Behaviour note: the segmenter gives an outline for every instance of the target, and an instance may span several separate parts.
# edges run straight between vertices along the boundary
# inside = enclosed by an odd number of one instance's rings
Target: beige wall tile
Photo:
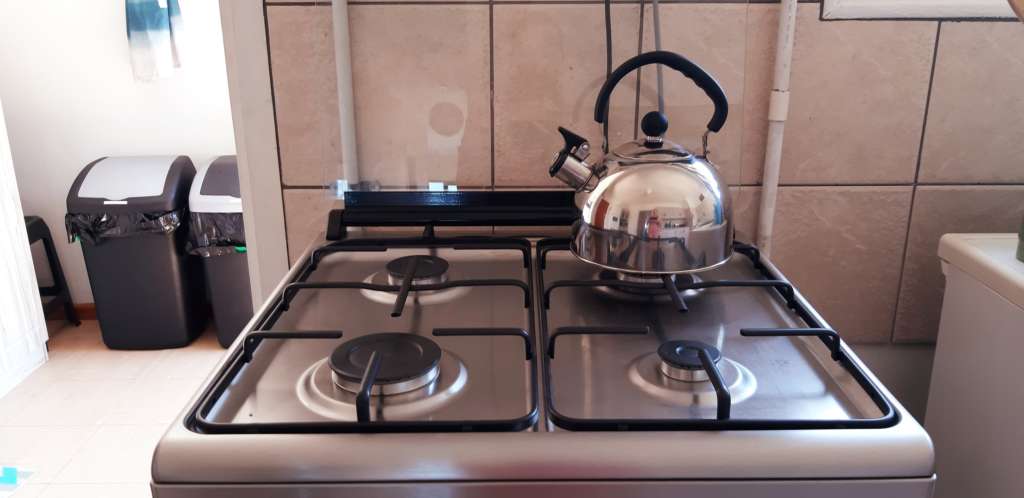
[[[318,189],[284,189],[283,194],[287,242],[290,263],[294,263],[302,254],[306,247],[326,229],[328,214],[332,208],[340,207],[340,202],[336,201],[330,196],[329,191]]]
[[[746,44],[746,57],[743,94],[743,122],[741,158],[741,179],[744,184],[760,183],[762,179],[765,154],[769,97],[773,81],[773,74],[775,45],[778,26],[778,5],[757,4],[748,6]]]
[[[801,3],[796,33],[791,91],[791,106],[786,129],[781,176],[783,183],[851,183],[912,182],[916,166],[937,23],[908,21],[869,21],[823,22],[818,19],[819,5]]]
[[[739,186],[729,187],[732,204],[732,213],[735,230],[735,239],[741,242],[752,244],[756,243],[756,237],[761,191],[761,187]]]
[[[709,137],[712,161],[721,169],[724,178],[730,184],[740,184],[741,170],[749,165],[741,163],[745,110],[744,100],[745,57],[747,46],[747,6],[742,4],[664,4],[659,7],[662,28],[662,49],[679,53],[701,67],[715,78],[723,88],[729,100],[729,115],[725,128]],[[664,66],[663,71],[665,110],[670,122],[667,138],[697,152],[701,151],[701,137],[713,112],[713,105],[703,91],[679,73]],[[642,68],[641,83],[640,116],[657,109],[657,90],[655,65]],[[647,7],[645,18],[644,51],[655,50],[651,8]],[[674,26],[687,26],[687,29],[668,29]],[[758,174],[748,175],[743,178],[758,178]]]
[[[281,161],[282,182],[286,185],[305,186],[328,184],[340,169],[340,139],[331,14],[330,8],[309,6],[267,6],[270,58]]]
[[[498,5],[494,6],[494,48],[495,178],[497,186],[556,186],[561,184],[548,176],[547,169],[563,142],[556,127],[563,126],[589,139],[596,153],[601,145],[601,128],[593,119],[595,98],[605,78],[606,69],[603,36],[603,7],[599,4],[549,5]],[[610,116],[612,146],[633,138],[635,79],[629,76],[622,80],[613,95]],[[637,53],[639,11],[636,6],[612,5],[614,61],[620,63]]]
[[[915,195],[894,332],[896,342],[934,342],[938,328],[944,284],[937,253],[939,238],[946,233],[958,233],[1015,232],[1024,216],[1024,186],[973,186],[955,187],[921,186]]]
[[[987,183],[1024,182],[1024,64],[1024,24],[1011,22],[961,23],[950,22],[942,24],[925,136],[919,182],[970,182]]]
[[[774,231],[772,259],[831,325],[847,340],[858,342],[883,342],[889,340],[895,311],[901,261],[911,201],[911,187],[785,187],[780,189]]]
[[[490,116],[490,79],[489,15],[487,5],[452,5],[434,6],[412,5],[352,5],[349,12],[360,171],[363,180],[373,179],[388,187],[426,187],[428,180],[455,183],[462,187],[491,185]]]

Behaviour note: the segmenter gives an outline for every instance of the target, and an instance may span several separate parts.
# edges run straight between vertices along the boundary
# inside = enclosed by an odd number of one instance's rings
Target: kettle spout
[[[590,152],[590,146],[586,139],[560,126],[558,130],[563,137],[565,144],[563,148],[557,155],[554,162],[549,169],[550,176],[559,180],[577,191],[588,189],[588,185],[594,181],[596,176],[594,169],[585,162]]]

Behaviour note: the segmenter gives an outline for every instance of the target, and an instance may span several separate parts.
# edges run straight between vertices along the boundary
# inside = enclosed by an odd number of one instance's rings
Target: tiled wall
[[[903,21],[819,21],[817,3],[800,4],[790,110],[785,143],[773,258],[846,338],[860,342],[930,342],[936,334],[943,281],[935,254],[941,233],[961,231],[1014,231],[1024,213],[1024,56],[1024,24],[1008,22]],[[360,172],[392,188],[442,180],[467,188],[556,187],[543,171],[560,144],[554,127],[562,124],[599,141],[600,131],[591,118],[593,99],[604,77],[603,8],[599,1],[421,2],[353,1],[349,6]],[[267,1],[268,32],[290,253],[295,257],[322,225],[331,202],[322,188],[340,173],[330,2]],[[717,76],[731,97],[730,122],[712,141],[713,155],[736,195],[739,236],[750,241],[755,229],[778,6],[770,4],[664,2],[661,7],[664,48],[686,54]],[[700,92],[666,72],[670,137],[694,147],[711,108]],[[637,53],[640,17],[636,2],[613,4],[616,62]],[[632,137],[636,112],[636,79],[625,79],[612,100],[612,144]],[[640,110],[648,110],[655,100],[652,70],[641,74]],[[644,14],[644,50],[653,48],[649,8]]]

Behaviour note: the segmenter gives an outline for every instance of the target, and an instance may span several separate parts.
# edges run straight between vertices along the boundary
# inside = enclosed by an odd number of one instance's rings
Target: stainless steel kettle
[[[702,153],[698,155],[663,138],[669,124],[664,114],[656,111],[646,114],[640,123],[645,138],[622,144],[609,152],[604,144],[605,156],[590,164],[585,161],[591,152],[587,139],[560,127],[565,144],[549,170],[549,174],[577,190],[582,217],[573,228],[572,252],[580,259],[598,266],[626,273],[657,274],[693,273],[713,268],[726,262],[732,253],[733,232],[729,194],[716,166],[707,159],[707,136],[722,129],[728,114],[728,103],[723,90],[714,78],[694,63],[673,52],[653,51],[631,58],[611,73],[599,93],[595,106],[595,121],[604,124],[607,118],[610,96],[617,83],[627,74],[644,65],[663,64],[682,73],[703,89],[714,105],[714,113],[703,136]]]

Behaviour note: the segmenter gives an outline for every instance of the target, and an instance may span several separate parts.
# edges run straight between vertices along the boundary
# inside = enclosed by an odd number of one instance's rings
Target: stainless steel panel
[[[519,498],[525,496],[536,498],[557,498],[585,496],[591,498],[616,498],[629,497],[662,498],[696,497],[707,498],[862,498],[866,496],[912,498],[930,498],[935,481],[934,477],[892,480],[776,481],[751,480],[747,481],[632,481],[609,482],[605,481],[536,482],[438,483],[433,484],[417,483],[314,484],[300,483],[277,485],[229,485],[209,487],[199,485],[153,486],[154,498],[277,498],[301,496],[305,498],[322,498],[342,496],[372,498]]]
[[[524,293],[519,287],[475,287],[411,293],[401,317],[390,316],[396,293],[348,289],[305,289],[298,294],[273,328],[277,330],[344,330],[342,340],[313,339],[295,340],[266,339],[255,352],[253,361],[242,370],[208,417],[211,421],[243,423],[301,422],[355,419],[355,396],[330,384],[329,370],[323,362],[342,341],[377,332],[405,332],[423,335],[437,342],[445,353],[438,385],[443,387],[424,397],[425,388],[406,395],[373,398],[374,418],[393,420],[489,420],[514,419],[528,414],[531,404],[530,379],[523,341],[517,337],[435,337],[430,334],[435,327],[499,327],[530,328],[530,314],[524,306]],[[427,248],[380,252],[338,253],[325,257],[308,281],[315,282],[370,280],[387,284],[386,262],[405,255],[431,253]],[[521,252],[505,250],[485,251],[438,250],[432,252],[450,262],[449,280],[491,278],[527,279]]]
[[[561,336],[558,340],[556,357],[550,361],[553,406],[562,414],[578,418],[715,418],[716,400],[710,382],[692,383],[667,379],[657,371],[657,346],[672,340],[695,340],[717,347],[725,357],[719,365],[727,383],[740,390],[734,393],[732,419],[847,420],[881,417],[880,410],[851,376],[831,360],[826,346],[815,338],[756,338],[739,336],[740,328],[806,326],[767,288],[710,288],[687,300],[688,312],[682,314],[670,303],[653,303],[619,299],[591,287],[570,287],[553,290],[548,317],[548,334],[563,326],[649,326],[651,335],[624,335]],[[576,260],[568,251],[550,252],[543,282],[548,285],[559,279],[596,279],[594,268]],[[725,266],[700,274],[704,280],[763,280],[746,257],[737,254]],[[736,373],[742,369],[753,376],[753,387]]]
[[[400,488],[433,496],[459,496],[453,487],[427,485],[452,481],[598,481],[597,486],[584,489],[591,495],[607,488],[620,497],[645,492],[646,487],[617,488],[614,480],[699,480],[800,479],[859,479],[843,485],[872,482],[860,479],[901,478],[893,482],[928,483],[933,472],[933,450],[926,432],[895,402],[901,422],[887,429],[777,431],[605,432],[601,433],[559,432],[396,434],[200,435],[186,428],[185,414],[168,429],[153,457],[153,478],[158,498],[218,496],[239,496],[241,489],[250,496],[273,496],[283,488],[287,496],[304,493],[308,496],[347,490],[353,495],[374,496],[367,488],[349,487],[337,483],[370,482],[406,482],[384,490],[391,496],[401,496]],[[350,335],[361,329],[321,309],[322,319],[309,325],[338,324]],[[879,496],[929,496],[915,486],[899,492],[875,492]],[[572,494],[573,488],[544,482],[545,489],[556,489],[558,497]],[[248,482],[289,484],[281,488],[268,484],[239,488],[237,484]],[[831,491],[820,493],[809,487],[806,496],[844,496]],[[737,491],[740,496],[754,496],[758,486]],[[497,487],[478,491],[492,497],[502,485],[489,482]],[[318,297],[326,309],[338,298]],[[660,492],[679,496],[683,488],[668,488]],[[863,368],[853,351],[844,346],[844,352]],[[530,494],[543,494],[541,486],[528,489]],[[294,279],[298,269],[292,269],[285,281]],[[241,347],[241,336],[232,347],[232,353]],[[270,310],[266,303],[257,315],[264,315]],[[271,301],[284,289],[281,283]],[[294,488],[296,482],[305,483],[303,489]],[[461,252],[452,261],[465,257]],[[469,316],[484,316],[471,311]]]

